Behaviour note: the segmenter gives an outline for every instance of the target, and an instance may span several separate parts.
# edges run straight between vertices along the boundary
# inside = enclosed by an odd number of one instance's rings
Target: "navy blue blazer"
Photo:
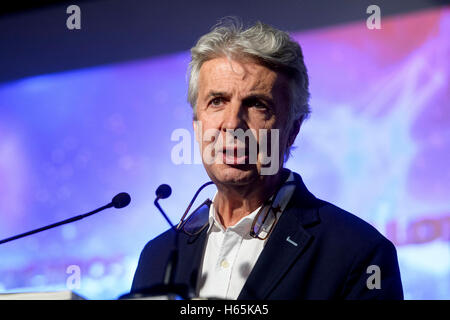
[[[294,173],[296,186],[293,196],[282,214],[249,276],[238,298],[247,300],[340,299],[403,299],[403,292],[395,246],[373,227],[358,217],[312,195],[307,189],[299,175]],[[146,244],[141,254],[130,292],[135,293],[162,282],[165,269],[174,239],[174,232],[170,229]],[[183,233],[179,233],[179,260],[174,282],[195,290],[202,261],[203,252],[208,228],[195,236],[189,236]],[[368,267],[373,265],[379,267],[379,288],[374,288],[366,283],[374,283],[374,270]]]

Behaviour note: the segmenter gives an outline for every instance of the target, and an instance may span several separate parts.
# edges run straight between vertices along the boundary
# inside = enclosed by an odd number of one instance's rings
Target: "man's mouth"
[[[240,148],[234,147],[236,148],[225,148],[221,151],[223,163],[231,165],[240,165],[247,164],[249,156],[248,155],[248,150],[245,149],[247,148]]]

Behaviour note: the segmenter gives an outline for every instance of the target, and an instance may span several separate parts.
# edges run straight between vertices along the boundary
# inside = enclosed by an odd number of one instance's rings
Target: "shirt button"
[[[224,260],[221,262],[221,267],[224,268],[228,268],[229,266],[229,265],[228,261]]]

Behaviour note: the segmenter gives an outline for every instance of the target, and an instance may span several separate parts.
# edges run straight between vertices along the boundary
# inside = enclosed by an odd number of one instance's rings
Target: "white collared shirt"
[[[203,261],[197,287],[198,297],[203,298],[237,299],[265,244],[265,240],[261,240],[250,236],[250,231],[253,221],[261,207],[244,217],[234,225],[225,229],[220,222],[217,216],[217,212],[213,204],[211,205],[209,213],[209,228],[203,257]],[[296,185],[292,184],[281,188],[279,193],[273,203],[273,207],[281,207],[277,214],[277,220],[284,210],[292,196]],[[268,218],[262,228],[262,238],[266,229],[270,230],[273,220]],[[294,181],[293,173],[291,172],[286,182]]]

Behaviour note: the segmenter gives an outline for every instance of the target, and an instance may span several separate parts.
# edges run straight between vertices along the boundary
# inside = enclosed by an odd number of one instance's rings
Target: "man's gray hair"
[[[191,61],[189,65],[188,75],[189,79],[188,100],[194,110],[194,116],[196,120],[196,107],[198,92],[198,79],[202,64],[209,60],[220,57],[226,57],[230,59],[251,58],[275,71],[283,73],[287,78],[290,84],[290,104],[289,124],[298,119],[304,120],[310,115],[309,100],[309,80],[300,45],[291,39],[288,33],[259,22],[246,29],[242,28],[242,23],[236,19],[232,19],[220,23],[214,27],[212,31],[202,36],[191,50]]]

